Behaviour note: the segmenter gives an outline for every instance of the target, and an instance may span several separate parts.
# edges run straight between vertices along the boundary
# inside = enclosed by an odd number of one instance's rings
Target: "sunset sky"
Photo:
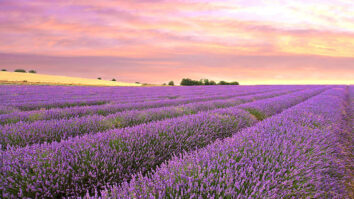
[[[191,0],[76,0],[0,0],[0,69],[5,68],[10,71],[17,68],[34,69],[40,73],[95,78],[111,79],[115,78],[119,81],[135,82],[162,83],[172,80],[178,83],[184,76],[195,79],[206,78],[217,80],[238,81],[242,84],[275,84],[333,83],[354,84],[354,1],[349,0]]]

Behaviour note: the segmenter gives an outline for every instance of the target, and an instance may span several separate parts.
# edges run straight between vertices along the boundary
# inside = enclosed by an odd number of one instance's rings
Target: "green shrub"
[[[17,69],[13,71],[15,72],[19,72],[26,73],[26,70],[22,69]]]

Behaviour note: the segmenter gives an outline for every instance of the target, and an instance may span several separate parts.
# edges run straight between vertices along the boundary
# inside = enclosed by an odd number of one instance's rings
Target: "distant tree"
[[[209,85],[216,85],[216,82],[212,80],[210,82],[209,80]]]
[[[185,86],[189,86],[193,85],[193,80],[192,80],[188,78],[183,78],[181,81],[180,85]]]
[[[136,84],[140,84],[140,82],[135,82]]]
[[[221,81],[217,84],[220,85],[227,85],[229,84],[225,81]]]
[[[114,78],[110,81],[116,81],[116,79]]]
[[[183,78],[180,84],[180,85],[185,86],[201,85],[203,85],[203,84],[202,80],[196,81],[198,80],[193,80],[189,78]]]
[[[7,71],[7,69],[3,69],[0,71]]]
[[[165,86],[168,84],[164,83],[161,85]]]
[[[29,70],[29,73],[38,73],[34,70]]]
[[[217,84],[220,85],[238,85],[240,84],[236,81],[232,82],[221,81]]]
[[[207,79],[203,79],[203,85],[210,85],[210,81]]]
[[[102,78],[100,77],[96,78],[99,80],[102,80]]]
[[[26,73],[26,70],[22,69],[17,69],[13,71],[15,72],[19,72]]]
[[[167,84],[170,86],[174,86],[174,81],[171,81]]]

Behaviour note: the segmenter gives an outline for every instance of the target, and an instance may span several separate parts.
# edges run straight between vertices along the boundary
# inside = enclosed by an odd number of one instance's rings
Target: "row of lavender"
[[[346,166],[341,159],[343,148],[339,148],[340,144],[343,121],[349,113],[346,112],[348,104],[345,100],[348,94],[348,89],[342,87],[329,90],[298,105],[278,115],[265,120],[250,128],[244,130],[236,134],[231,138],[216,142],[202,149],[175,157],[147,175],[139,174],[134,176],[132,180],[111,188],[102,193],[101,198],[248,198],[350,198],[350,183],[348,187],[346,182],[352,181],[352,170],[346,171]],[[351,97],[354,90],[351,86]]]
[[[133,88],[127,87],[123,88],[101,87],[86,87],[38,86],[0,86],[0,114],[13,113],[20,111],[27,111],[41,109],[46,109],[82,106],[103,105],[111,103],[123,103],[142,102],[166,99],[185,98],[187,99],[194,96],[224,95],[225,87],[216,89],[212,88],[207,89],[203,88],[198,88],[177,89],[173,90],[167,87],[163,88],[159,87],[155,89],[151,88]],[[228,89],[229,93],[235,93],[247,91],[246,87],[235,87]],[[273,88],[271,87],[263,87],[265,90]],[[29,93],[25,91],[28,90],[33,91]]]
[[[97,97],[105,98],[109,97],[113,95],[118,97],[153,96],[156,94],[161,97],[172,97],[176,95],[181,95],[186,94],[190,91],[196,92],[202,94],[211,90],[209,89],[201,89],[191,88],[187,90],[183,89],[174,89],[166,87],[165,88],[157,87],[142,88],[136,87],[85,87],[49,86],[1,86],[6,92],[1,93],[0,96],[2,103],[20,102],[31,101],[29,102],[42,101],[48,101],[57,99],[64,100],[82,99],[99,98]],[[164,95],[161,95],[161,90],[164,90]],[[230,90],[239,89],[240,88],[234,88]]]
[[[111,103],[125,103],[137,101],[147,101],[163,99],[184,98],[188,98],[191,96],[224,95],[227,93],[244,92],[250,89],[272,89],[272,86],[265,86],[255,87],[249,86],[239,87],[231,86],[211,87],[207,88],[199,87],[192,87],[184,88],[178,87],[174,88],[166,87],[155,87],[141,88],[131,87],[123,88],[87,87],[47,87],[39,86],[23,87],[17,86],[15,90],[10,86],[1,86],[0,93],[0,107],[12,107],[17,109],[26,111],[40,109],[48,109],[57,107],[61,108],[66,107],[90,105],[95,105]],[[35,90],[32,94],[22,91],[26,88]],[[63,89],[67,93],[61,93]],[[58,96],[63,95],[62,98]]]
[[[23,148],[11,149],[0,152],[3,162],[0,169],[0,194],[4,197],[56,197],[81,196],[88,192],[92,193],[97,189],[101,190],[107,185],[117,184],[130,179],[132,175],[139,172],[147,173],[174,155],[206,146],[216,140],[231,136],[242,128],[252,126],[257,120],[255,114],[260,120],[280,112],[326,90],[326,87],[313,87],[306,90],[244,104],[240,106],[213,110],[196,114],[144,124],[138,126],[98,133],[93,133],[48,144],[37,144]]]
[[[230,107],[255,100],[263,99],[285,94],[292,91],[276,91],[268,93],[262,93],[231,98],[229,99],[215,100],[203,102],[197,102],[176,106],[156,108],[141,110],[129,110],[112,114],[106,116],[98,115],[93,115],[82,117],[75,117],[67,119],[56,119],[44,121],[26,122],[20,122],[13,124],[7,124],[3,126],[0,126],[0,144],[2,149],[5,149],[9,146],[21,146],[21,147],[32,144],[39,143],[58,141],[74,136],[81,135],[88,133],[93,133],[110,129],[121,128],[149,122],[159,120],[198,113],[199,112],[220,108]],[[262,117],[256,114],[254,114],[258,117]],[[317,88],[321,90],[322,88]]]
[[[185,98],[180,99],[176,99],[149,101],[138,102],[134,101],[129,103],[119,104],[112,104],[85,106],[74,107],[60,108],[55,108],[47,110],[21,111],[5,114],[0,115],[0,124],[15,123],[21,121],[29,121],[31,122],[39,120],[45,120],[56,119],[69,118],[77,116],[81,117],[87,115],[106,115],[118,112],[129,110],[140,110],[148,108],[155,108],[160,107],[173,106],[195,102],[209,101],[213,100],[222,99],[226,99],[234,97],[276,91],[289,91],[298,90],[303,88],[294,86],[293,88],[285,87],[275,88],[277,87],[272,87],[265,89],[261,89],[254,86],[254,89],[244,90],[225,95],[218,95],[220,94],[203,96],[197,95],[189,96]]]

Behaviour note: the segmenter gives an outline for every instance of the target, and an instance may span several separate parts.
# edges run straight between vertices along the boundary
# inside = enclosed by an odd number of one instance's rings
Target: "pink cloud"
[[[118,73],[120,77],[127,81],[161,82],[170,79],[176,79],[189,75],[194,78],[207,77],[232,79],[238,70],[242,75],[234,77],[246,81],[271,78],[281,79],[286,78],[294,79],[299,78],[311,79],[326,78],[333,79],[350,78],[348,71],[352,70],[354,46],[354,23],[351,19],[354,8],[354,4],[344,4],[340,2],[326,1],[317,6],[311,2],[303,1],[289,3],[285,0],[281,5],[276,2],[264,3],[257,1],[218,1],[157,0],[115,1],[111,0],[95,1],[78,0],[74,1],[47,1],[43,0],[31,1],[21,0],[17,1],[3,0],[0,4],[0,38],[0,52],[17,57],[15,62],[8,58],[0,61],[2,67],[27,67],[28,64],[37,66],[46,73],[61,73],[61,67],[70,74],[93,77],[97,74],[107,75]],[[89,64],[91,69],[82,74],[79,72]],[[157,77],[166,77],[166,80],[158,80]],[[267,76],[258,75],[259,70]],[[105,69],[100,73],[100,67]],[[279,5],[284,9],[278,10]]]

